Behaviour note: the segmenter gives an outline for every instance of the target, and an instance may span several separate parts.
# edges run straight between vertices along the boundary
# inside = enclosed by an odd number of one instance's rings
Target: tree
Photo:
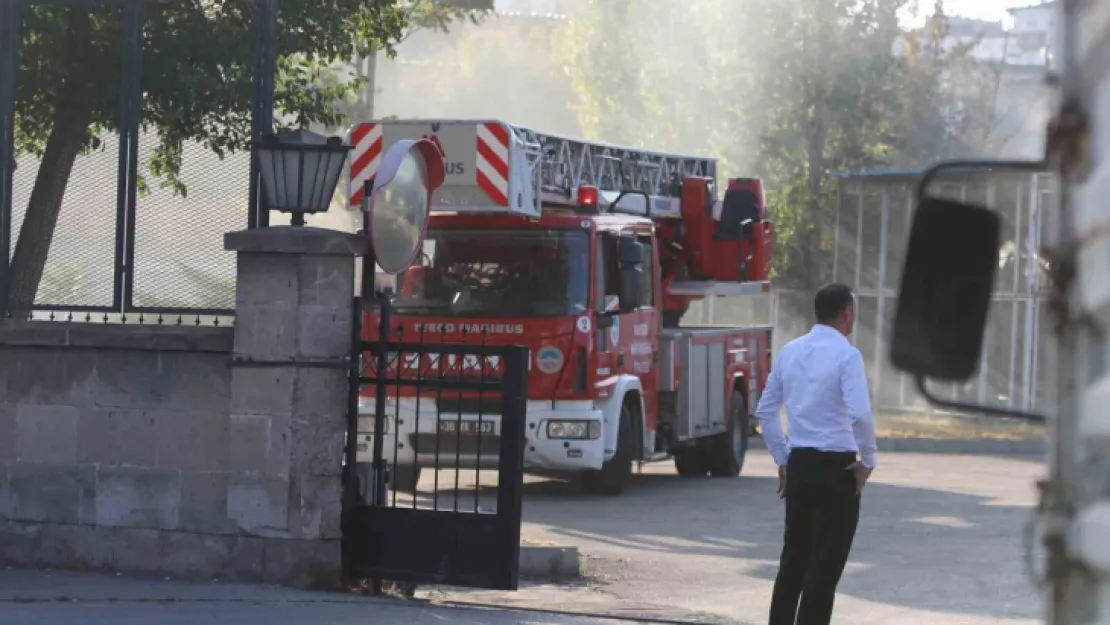
[[[23,10],[17,85],[15,130],[16,154],[32,154],[39,158],[39,168],[11,263],[9,301],[13,310],[32,306],[43,272],[64,195],[77,155],[100,147],[100,136],[114,129],[120,109],[121,77],[122,7],[106,3],[91,11],[87,7],[33,6]],[[142,42],[142,127],[160,140],[148,172],[184,194],[178,175],[185,143],[195,141],[221,155],[247,148],[250,139],[253,66],[252,7],[251,0],[196,1],[149,4]],[[392,0],[331,0],[327,2],[279,0],[278,63],[275,93],[275,117],[299,124],[337,125],[342,115],[336,105],[365,84],[356,78],[335,84],[319,84],[323,67],[380,49],[391,55],[410,18],[407,8]]]
[[[560,44],[579,97],[577,107],[584,130],[595,139],[719,156],[720,176],[755,175],[764,180],[769,211],[776,224],[775,278],[779,287],[813,289],[829,278],[835,186],[830,172],[923,164],[939,157],[973,152],[965,130],[973,102],[953,89],[955,69],[974,67],[969,45],[945,48],[946,23],[942,2],[935,3],[929,28],[908,32],[900,24],[900,14],[912,4],[911,0],[745,0],[743,8],[711,0],[689,0],[677,11],[674,4],[657,0],[584,0]],[[898,45],[909,46],[908,52],[897,53]]]

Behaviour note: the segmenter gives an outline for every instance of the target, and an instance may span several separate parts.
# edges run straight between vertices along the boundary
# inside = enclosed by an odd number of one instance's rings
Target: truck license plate
[[[475,434],[492,435],[495,431],[494,427],[495,423],[491,421],[485,421],[480,423],[476,421],[465,421],[441,420],[439,426],[439,432],[453,434],[457,432],[471,435]]]

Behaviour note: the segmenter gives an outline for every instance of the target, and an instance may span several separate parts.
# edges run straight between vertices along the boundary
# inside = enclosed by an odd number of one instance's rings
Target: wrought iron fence
[[[374,340],[362,340],[357,328],[353,339],[350,410],[346,464],[354,469],[348,474],[343,523],[345,569],[350,580],[376,579],[508,589],[516,589],[523,475],[528,348],[487,344],[483,335],[474,334],[456,343],[446,343],[442,334],[391,322],[388,299],[383,299]]]
[[[200,144],[186,142],[180,158],[178,185],[152,173],[159,138],[142,112],[155,110],[144,101],[142,58],[155,43],[143,38],[143,28],[154,11],[162,10],[160,3],[141,0],[25,0],[0,3],[0,251],[0,313],[7,316],[112,323],[229,324],[235,308],[235,254],[223,251],[223,233],[267,224],[257,201],[256,180],[246,139],[242,151],[219,155]],[[94,141],[78,154],[69,177],[62,177],[63,194],[54,232],[44,234],[39,221],[25,227],[28,208],[42,212],[41,195],[51,187],[41,168],[44,145],[32,146],[22,122],[37,104],[34,96],[44,85],[20,85],[20,54],[33,54],[27,33],[49,13],[57,18],[84,11],[96,17],[105,32],[119,32],[119,41],[96,43],[121,56],[97,78],[110,98],[108,106],[119,110],[116,123],[100,128]],[[269,130],[273,107],[273,73],[275,1],[253,0],[255,47],[252,133],[258,135]],[[12,264],[18,248],[45,241],[48,251],[36,292],[33,271],[15,275]]]

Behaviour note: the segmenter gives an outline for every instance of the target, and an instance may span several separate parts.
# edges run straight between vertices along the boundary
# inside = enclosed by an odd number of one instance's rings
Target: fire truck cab
[[[524,345],[530,348],[525,457],[527,470],[580,474],[586,491],[612,495],[623,491],[634,463],[674,459],[679,475],[737,476],[741,471],[751,428],[749,416],[770,369],[771,327],[678,327],[692,300],[768,292],[773,230],[765,215],[760,180],[731,180],[723,200],[716,199],[715,160],[619,147],[548,135],[495,121],[444,121],[373,122],[354,127],[350,201],[357,206],[362,202],[362,188],[386,148],[399,139],[429,137],[443,149],[448,176],[436,194],[420,260],[396,279],[393,315],[403,321],[401,339]],[[395,397],[383,434],[395,488],[413,489],[423,468],[435,466],[436,439],[449,433],[464,465],[497,467],[500,398],[456,397]],[[369,462],[373,432],[360,429],[360,462]],[[360,409],[373,414],[373,390]],[[376,320],[367,320],[368,339],[377,334]]]

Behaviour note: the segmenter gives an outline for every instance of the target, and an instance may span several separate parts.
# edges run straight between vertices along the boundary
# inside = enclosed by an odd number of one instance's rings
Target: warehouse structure
[[[1004,221],[994,295],[979,374],[967,384],[937,386],[942,395],[965,401],[1025,410],[1046,411],[1054,404],[1055,393],[1051,322],[1047,308],[1047,262],[1039,252],[1044,235],[1045,211],[1056,200],[1057,182],[1047,174],[1023,174],[982,171],[964,171],[938,178],[929,191],[990,206],[1000,213]],[[889,364],[889,339],[920,171],[900,170],[837,174],[838,198],[835,210],[832,249],[833,280],[853,285],[858,291],[857,325],[853,340],[865,357],[875,407],[884,411],[926,411],[926,406],[913,382]],[[722,300],[698,304],[690,312],[685,323],[774,323],[777,347],[807,331],[811,321],[792,311],[806,310],[812,294],[778,289],[763,300],[745,302]]]

